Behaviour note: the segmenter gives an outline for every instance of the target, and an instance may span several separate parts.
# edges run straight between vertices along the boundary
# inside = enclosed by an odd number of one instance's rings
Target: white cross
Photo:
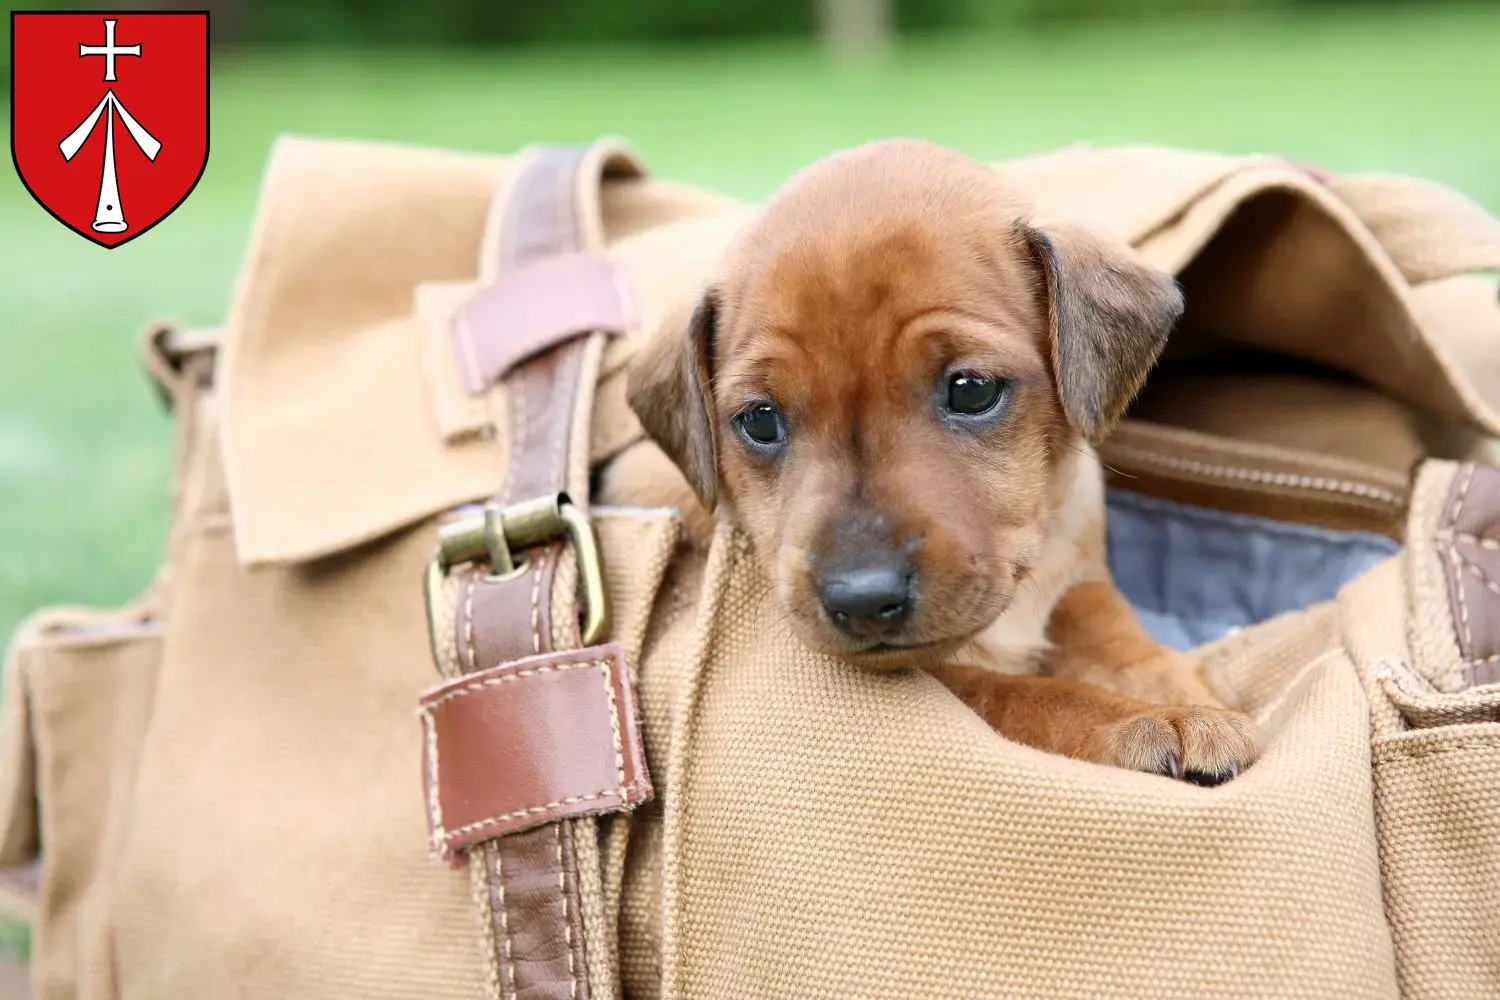
[[[106,38],[104,46],[91,46],[79,43],[79,58],[102,55],[106,57],[106,71],[103,82],[116,82],[115,59],[117,55],[126,55],[140,57],[142,48],[139,43],[128,46],[115,47],[115,32],[117,21],[113,19],[104,19]]]

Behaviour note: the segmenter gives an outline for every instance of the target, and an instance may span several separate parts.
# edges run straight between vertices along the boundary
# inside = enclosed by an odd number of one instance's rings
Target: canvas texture
[[[1265,756],[1240,778],[1212,790],[1042,754],[1000,738],[927,674],[866,675],[807,651],[784,628],[740,532],[721,524],[706,555],[687,549],[674,511],[594,508],[614,622],[636,684],[655,800],[631,814],[576,821],[591,997],[1479,998],[1500,995],[1500,638],[1486,595],[1499,595],[1500,474],[1484,467],[1500,429],[1500,334],[1500,224],[1457,194],[1413,178],[1327,175],[1279,160],[1134,147],[1068,150],[994,166],[1034,194],[1039,215],[1075,217],[1123,236],[1184,284],[1188,313],[1131,417],[1101,450],[1120,508],[1135,512],[1134,546],[1190,575],[1276,560],[1278,536],[1357,549],[1342,571],[1321,564],[1302,607],[1225,596],[1197,618],[1178,596],[1156,608],[1198,645],[1214,688],[1264,727]],[[217,349],[169,363],[149,336],[143,354],[178,420],[173,526],[158,578],[137,602],[120,610],[44,609],[18,630],[7,653],[0,755],[0,866],[42,865],[34,906],[33,986],[38,997],[472,998],[497,994],[468,874],[428,856],[416,696],[437,681],[419,585],[443,512],[493,495],[507,471],[504,391],[466,395],[445,338],[451,311],[480,285],[484,221],[525,158],[285,138],[267,168],[253,239]],[[612,258],[632,277],[636,329],[595,343],[569,480],[586,503],[588,471],[644,439],[622,388],[632,353],[668,310],[698,289],[752,206],[657,179],[606,181],[596,207]],[[1182,508],[1210,521],[1189,544],[1170,515]],[[578,572],[563,564],[553,586],[566,597]]]

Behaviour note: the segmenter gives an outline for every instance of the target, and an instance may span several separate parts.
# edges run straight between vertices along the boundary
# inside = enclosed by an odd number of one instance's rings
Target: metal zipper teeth
[[[1407,498],[1391,490],[1368,483],[1252,468],[1216,465],[1195,460],[1157,454],[1128,446],[1117,445],[1109,450],[1128,461],[1132,460],[1202,477],[1306,490],[1374,501],[1399,509],[1406,505]]]

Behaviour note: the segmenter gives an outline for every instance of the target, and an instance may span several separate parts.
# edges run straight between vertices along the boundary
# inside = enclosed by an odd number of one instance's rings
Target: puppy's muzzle
[[[913,573],[905,555],[895,550],[877,548],[853,558],[846,557],[821,568],[817,580],[818,595],[826,616],[836,627],[853,638],[881,640],[897,634],[910,616],[913,605]]]

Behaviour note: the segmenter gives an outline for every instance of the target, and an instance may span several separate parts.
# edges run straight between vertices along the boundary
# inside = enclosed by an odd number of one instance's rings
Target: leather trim
[[[564,818],[630,809],[652,796],[635,700],[622,646],[613,644],[529,657],[453,679],[425,691],[420,700],[425,788],[432,848],[446,859],[474,845]]]
[[[513,577],[493,580],[476,572],[457,581],[453,619],[460,675],[422,695],[423,769],[432,850],[457,864],[472,862],[487,955],[494,973],[491,996],[557,1000],[587,998],[590,988],[572,818],[631,809],[652,796],[633,690],[621,645],[551,652],[554,613],[570,615],[572,627],[560,630],[577,642],[577,607],[571,602],[553,612],[553,575],[563,550],[553,545],[517,554],[527,562]],[[617,274],[582,252],[603,244],[598,187],[604,177],[640,176],[642,170],[622,147],[600,143],[580,148],[544,148],[534,152],[508,192],[496,198],[487,222],[480,269],[487,283],[455,317],[455,346],[471,392],[486,390],[489,378],[503,377],[510,408],[506,475],[495,499],[503,504],[559,492],[566,484],[585,353],[594,333],[625,326],[633,305]]]
[[[560,547],[551,546],[526,552],[527,566],[521,574],[495,581],[479,571],[472,572],[460,580],[456,596],[455,645],[461,669],[466,673],[485,669],[525,657],[551,651],[551,613],[549,596]]]
[[[1436,540],[1447,581],[1450,604],[1459,650],[1464,662],[1464,675],[1469,686],[1500,683],[1500,469],[1470,464],[1459,466]]]
[[[518,365],[574,337],[596,331],[622,335],[637,324],[637,310],[630,276],[618,265],[596,254],[580,252],[540,259],[514,271],[505,272],[473,296],[456,314],[450,329],[457,365],[466,392],[473,396],[486,392],[496,378],[504,378]]]
[[[551,351],[514,369],[505,382],[511,402],[510,447],[506,462],[506,479],[497,495],[502,503],[525,499],[561,490],[567,466],[567,448],[571,439],[572,403],[577,391],[585,338],[574,338]]]
[[[501,960],[501,997],[536,996],[587,1000],[591,994],[585,963],[583,919],[579,903],[578,870],[572,827],[564,823],[554,823],[484,844],[484,862],[489,882],[491,927]]]

